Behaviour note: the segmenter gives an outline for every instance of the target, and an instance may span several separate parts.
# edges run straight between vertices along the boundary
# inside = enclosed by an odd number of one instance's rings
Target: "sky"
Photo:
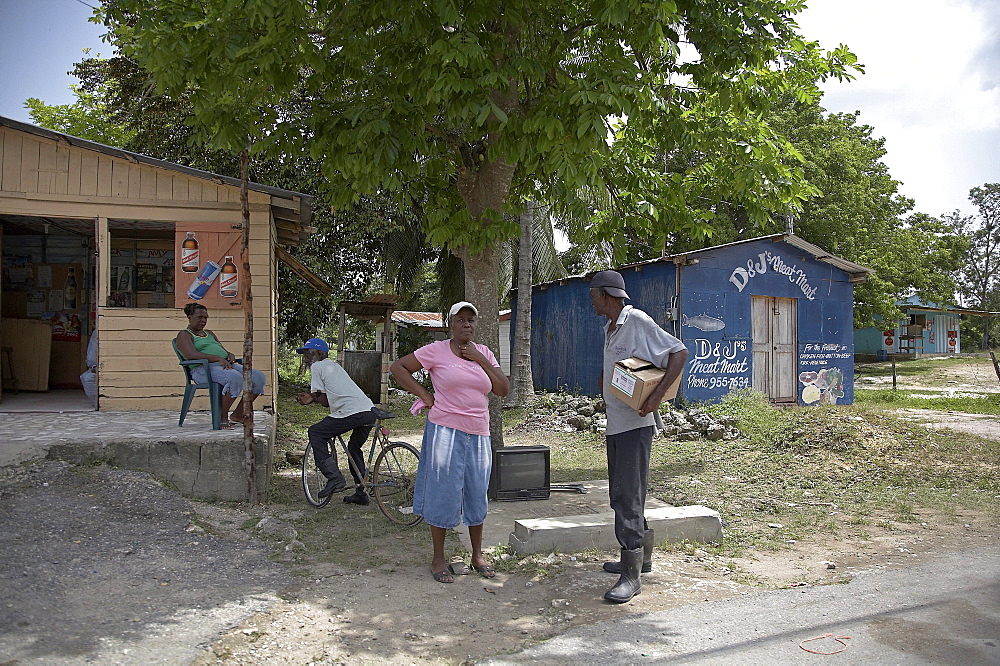
[[[915,211],[937,216],[957,209],[968,215],[974,213],[967,191],[988,182],[1000,182],[1000,0],[807,0],[808,7],[797,19],[803,35],[829,49],[846,43],[865,65],[866,73],[851,83],[825,83],[822,105],[830,112],[861,112],[860,122],[874,127],[873,136],[886,138],[887,155],[883,158],[893,178],[901,182],[900,193],[915,200]],[[0,44],[0,115],[30,123],[23,101],[34,96],[52,105],[73,102],[69,86],[77,81],[67,73],[88,48],[107,56],[112,49],[99,40],[105,29],[87,21],[97,0],[0,0],[0,22],[4,37]]]

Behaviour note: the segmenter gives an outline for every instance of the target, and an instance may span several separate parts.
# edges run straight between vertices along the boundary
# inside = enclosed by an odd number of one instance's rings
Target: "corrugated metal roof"
[[[828,263],[851,275],[851,282],[864,282],[874,270],[831,254],[793,234],[781,233],[722,244],[688,252],[619,266],[615,270],[644,266],[661,262],[677,263],[678,259],[737,245],[766,240],[771,240],[775,242],[784,242],[813,256],[816,260]],[[591,271],[583,274],[568,276],[547,282],[539,283],[532,286],[546,287],[552,284],[563,283],[573,279],[585,279],[598,271]]]
[[[414,325],[427,328],[436,328],[445,329],[440,313],[409,311],[394,311],[391,318],[394,322],[406,325]]]
[[[414,325],[426,328],[437,328],[445,331],[447,327],[443,322],[441,313],[431,312],[407,311],[394,311],[392,315],[392,320],[397,323],[405,325]],[[498,318],[500,321],[511,320],[511,309],[500,310]]]

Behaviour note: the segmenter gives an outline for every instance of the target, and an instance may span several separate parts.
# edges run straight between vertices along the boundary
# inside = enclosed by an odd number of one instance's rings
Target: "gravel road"
[[[273,603],[277,592],[292,581],[282,568],[266,559],[268,549],[263,543],[216,538],[191,521],[195,514],[189,502],[143,473],[46,461],[32,466],[0,468],[0,663],[187,663],[223,631]]]

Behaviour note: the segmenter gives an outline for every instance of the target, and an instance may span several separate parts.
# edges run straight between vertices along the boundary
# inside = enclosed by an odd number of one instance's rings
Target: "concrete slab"
[[[614,534],[614,515],[610,508],[607,479],[581,482],[587,494],[563,491],[552,492],[548,500],[501,502],[491,502],[484,526],[484,546],[509,545],[517,552],[524,554],[540,552],[577,552],[591,548],[614,550],[619,547]],[[687,540],[703,542],[721,539],[721,520],[717,513],[705,507],[673,507],[650,496],[646,503],[646,517],[656,532],[657,543]],[[465,548],[471,548],[466,527],[457,529]]]
[[[57,413],[0,413],[0,466],[15,465],[48,458],[65,460],[76,463],[105,461],[119,467],[149,472],[158,478],[171,484],[181,493],[195,498],[245,502],[250,499],[246,469],[242,429],[212,431],[209,412],[189,412],[183,427],[177,425],[178,413],[174,411],[130,412],[90,412]],[[257,501],[263,501],[272,465],[270,439],[273,428],[273,416],[263,411],[255,411],[254,437]]]
[[[522,554],[557,551],[564,552],[577,552],[593,548],[604,550],[619,548],[614,532],[614,512],[539,519],[518,520],[509,538],[509,544],[515,553]],[[649,527],[654,530],[655,543],[673,543],[686,540],[700,543],[720,540],[722,536],[721,518],[717,512],[704,506],[695,505],[682,507],[666,506],[646,509],[645,516]]]

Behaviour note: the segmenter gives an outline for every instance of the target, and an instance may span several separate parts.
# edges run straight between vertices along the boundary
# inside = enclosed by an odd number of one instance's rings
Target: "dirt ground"
[[[956,552],[998,540],[1000,529],[989,518],[971,513],[947,516],[917,513],[915,522],[893,524],[891,528],[835,537],[826,532],[790,545],[787,550],[731,560],[713,556],[700,549],[687,553],[657,549],[652,573],[643,575],[643,593],[624,606],[608,604],[601,597],[616,578],[601,571],[601,564],[612,552],[554,556],[540,563],[541,574],[501,573],[492,580],[460,575],[452,586],[433,582],[426,569],[426,533],[415,541],[398,538],[399,554],[378,570],[357,572],[313,564],[305,582],[285,592],[280,602],[235,628],[205,650],[196,663],[412,663],[417,661],[459,663],[516,651],[574,627],[631,614],[663,610],[698,602],[754,594],[767,589],[848,581],[857,570],[913,565],[942,552]],[[1000,427],[994,417],[911,410],[912,417],[934,427],[951,427],[1000,440]],[[930,380],[963,390],[1000,390],[991,369],[971,364]]]
[[[385,533],[385,520],[373,505],[350,515],[339,500],[322,510],[319,534],[295,531],[314,515],[300,503],[273,502],[259,507],[205,504],[186,500],[141,473],[49,463],[0,471],[0,639],[0,663],[175,663],[218,664],[461,663],[516,651],[575,627],[629,615],[754,594],[773,588],[843,582],[862,569],[909,566],[933,556],[998,542],[1000,528],[985,515],[917,513],[915,521],[860,529],[845,524],[835,537],[829,530],[802,539],[780,552],[759,552],[733,561],[700,551],[656,550],[653,573],[643,575],[643,594],[621,607],[605,603],[601,597],[616,578],[601,571],[601,562],[614,553],[541,556],[524,563],[501,559],[498,577],[458,576],[450,586],[435,582],[428,573],[429,537],[425,526]],[[955,413],[912,411],[909,415],[934,427],[959,428],[1000,439],[995,419]],[[370,567],[345,557],[344,553],[371,552]],[[345,520],[352,521],[350,536],[338,542]]]

